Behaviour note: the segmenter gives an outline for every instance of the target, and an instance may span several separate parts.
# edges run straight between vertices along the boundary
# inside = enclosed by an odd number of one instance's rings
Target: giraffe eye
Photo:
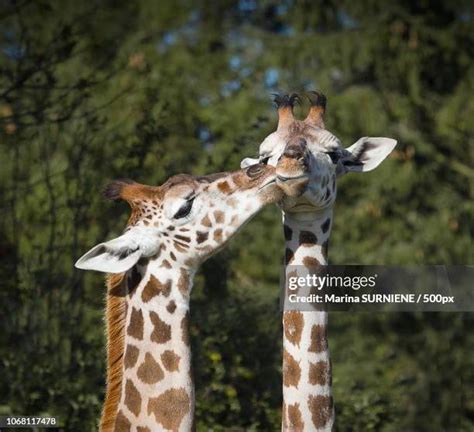
[[[185,202],[175,214],[173,217],[175,219],[180,219],[185,217],[188,216],[192,208],[195,198],[196,197],[192,197]]]
[[[267,165],[270,158],[270,156],[265,156],[260,158],[259,163],[262,164]]]
[[[330,157],[333,164],[337,164],[339,160],[340,156],[340,154],[338,152],[334,151],[330,152],[326,152],[326,154]]]

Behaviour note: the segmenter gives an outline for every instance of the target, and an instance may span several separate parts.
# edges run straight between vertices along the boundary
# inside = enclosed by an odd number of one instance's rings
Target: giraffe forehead
[[[310,125],[302,121],[296,120],[290,124],[287,128],[272,133],[263,141],[260,147],[260,154],[263,155],[276,152],[279,153],[283,152],[286,145],[300,139],[304,139],[308,146],[309,150],[314,152],[321,151],[333,151],[343,147],[341,142],[334,134],[327,130],[316,126]]]

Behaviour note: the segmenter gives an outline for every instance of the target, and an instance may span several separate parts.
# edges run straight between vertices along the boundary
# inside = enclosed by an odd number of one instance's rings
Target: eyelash
[[[336,152],[326,152],[326,154],[330,157],[333,164],[337,164],[340,157],[340,155]]]
[[[179,219],[187,217],[191,211],[195,197],[194,197],[190,199],[176,212],[176,214],[172,217],[175,219]]]

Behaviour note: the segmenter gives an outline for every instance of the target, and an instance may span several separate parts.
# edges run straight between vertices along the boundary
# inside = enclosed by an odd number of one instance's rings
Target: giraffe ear
[[[142,251],[137,243],[133,241],[130,235],[125,234],[117,238],[107,242],[98,244],[81,257],[75,264],[76,268],[84,270],[94,270],[107,273],[121,273],[126,271],[135,265],[142,255]]]
[[[339,167],[342,168],[340,174],[347,172],[367,172],[374,169],[389,155],[396,145],[397,141],[391,138],[379,137],[364,137],[359,139],[356,143],[346,149],[341,157]]]

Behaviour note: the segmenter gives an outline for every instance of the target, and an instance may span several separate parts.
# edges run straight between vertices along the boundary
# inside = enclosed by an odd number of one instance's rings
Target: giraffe
[[[172,177],[162,185],[156,187],[123,180],[112,182],[103,192],[108,199],[127,201],[133,210],[123,235],[94,247],[77,261],[76,268],[108,273],[107,282],[108,287],[106,313],[108,346],[107,351],[107,390],[100,423],[101,432],[122,432],[189,431],[193,429],[194,405],[194,393],[189,336],[189,300],[194,274],[201,263],[224,246],[237,230],[265,205],[281,199],[283,194],[276,184],[275,168],[264,164],[257,164],[242,170],[199,177],[183,174]]]
[[[327,264],[328,244],[332,225],[333,209],[336,197],[336,179],[348,172],[365,172],[373,170],[390,154],[397,142],[393,139],[380,137],[375,138],[365,137],[346,149],[341,144],[340,140],[325,128],[324,119],[326,108],[326,98],[321,92],[311,92],[307,95],[310,102],[310,111],[303,121],[294,118],[293,108],[299,97],[295,94],[274,97],[278,113],[278,129],[266,137],[260,146],[258,159],[247,158],[242,161],[241,168],[258,162],[276,166],[277,183],[287,195],[281,202],[285,246],[285,273],[288,278],[291,267],[300,266],[308,271],[313,271]],[[334,410],[332,394],[332,376],[327,334],[328,314],[324,311],[301,311],[284,309],[283,314],[283,394],[282,431],[332,431],[334,426]]]

